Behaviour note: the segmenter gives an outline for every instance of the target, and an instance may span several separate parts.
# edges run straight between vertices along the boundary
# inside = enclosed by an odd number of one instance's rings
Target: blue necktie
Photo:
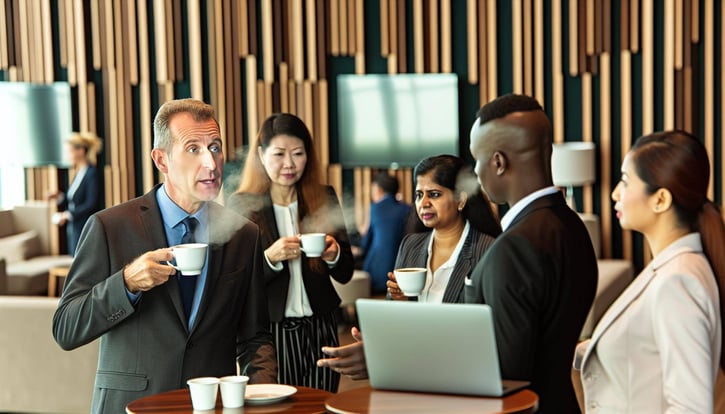
[[[184,309],[187,320],[189,319],[191,312],[196,284],[197,275],[180,275],[178,278]],[[199,222],[196,218],[188,216],[181,222],[184,224],[185,230],[181,240],[181,244],[193,243],[195,242],[194,231]]]

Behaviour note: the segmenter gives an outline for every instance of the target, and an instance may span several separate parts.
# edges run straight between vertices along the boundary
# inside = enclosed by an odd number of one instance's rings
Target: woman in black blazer
[[[501,233],[500,225],[493,213],[488,201],[482,193],[473,173],[461,158],[451,155],[438,155],[421,160],[414,169],[415,185],[415,215],[411,214],[409,229],[412,233],[407,235],[401,243],[394,268],[413,267],[427,268],[428,272],[425,288],[418,300],[430,302],[464,303],[464,282],[497,235]],[[388,297],[399,300],[407,300],[398,287],[394,274],[389,272]]]
[[[65,224],[66,228],[69,254],[74,255],[81,232],[89,217],[100,209],[100,192],[98,175],[96,167],[96,156],[101,147],[101,140],[92,133],[75,133],[67,140],[69,157],[75,174],[73,180],[65,193],[56,193],[49,197],[57,199],[59,212],[53,217],[53,222],[61,226]]]
[[[280,383],[318,388],[336,392],[339,381],[339,374],[327,368],[317,368],[316,361],[323,356],[321,346],[338,346],[336,312],[341,302],[329,277],[346,284],[353,276],[354,263],[341,208],[334,190],[321,184],[319,166],[309,130],[299,118],[290,114],[274,114],[263,122],[256,140],[250,147],[238,191],[227,200],[227,205],[253,220],[260,228],[265,264],[269,314],[276,345]],[[320,258],[307,257],[300,249],[300,233],[326,233],[326,247]]]

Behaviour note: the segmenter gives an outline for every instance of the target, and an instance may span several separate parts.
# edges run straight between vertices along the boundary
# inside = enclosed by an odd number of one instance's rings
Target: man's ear
[[[506,171],[508,165],[508,161],[506,156],[503,152],[495,151],[492,157],[492,161],[496,167],[496,174],[500,176]]]
[[[168,154],[163,150],[158,148],[154,148],[151,153],[152,160],[159,171],[164,174],[168,174],[168,164],[167,166],[168,158]]]

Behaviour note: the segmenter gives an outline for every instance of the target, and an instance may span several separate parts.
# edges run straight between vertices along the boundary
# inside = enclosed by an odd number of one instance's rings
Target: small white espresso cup
[[[427,274],[427,269],[423,268],[402,268],[393,270],[398,285],[405,296],[419,296],[424,288]]]
[[[323,252],[324,252],[326,243],[325,244],[326,233],[309,233],[307,234],[303,234],[300,236],[301,250],[305,253],[307,257],[320,257]]]
[[[227,376],[220,378],[220,386],[223,408],[236,408],[244,406],[244,400],[246,385],[249,380],[248,376],[237,375],[239,376]]]
[[[168,262],[166,263],[173,267],[183,275],[199,275],[201,272],[205,262],[208,245],[204,243],[192,243],[188,244],[182,244],[171,247],[176,264]]]
[[[189,386],[192,403],[194,410],[210,410],[216,408],[217,395],[220,379],[213,377],[200,377],[187,380]]]

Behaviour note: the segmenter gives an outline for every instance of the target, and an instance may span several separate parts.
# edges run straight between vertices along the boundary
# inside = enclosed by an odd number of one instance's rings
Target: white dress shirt
[[[418,300],[421,302],[438,303],[442,303],[445,291],[456,264],[464,243],[468,235],[470,228],[470,223],[466,220],[464,229],[454,250],[448,260],[444,263],[433,273],[431,269],[431,263],[433,244],[436,229],[433,230],[428,246],[428,258],[426,266],[427,270],[426,281],[424,288]]]
[[[521,199],[512,206],[501,219],[501,225],[503,232],[507,229],[519,213],[525,209],[531,203],[540,198],[559,192],[560,190],[553,186],[546,187],[533,192]]]

